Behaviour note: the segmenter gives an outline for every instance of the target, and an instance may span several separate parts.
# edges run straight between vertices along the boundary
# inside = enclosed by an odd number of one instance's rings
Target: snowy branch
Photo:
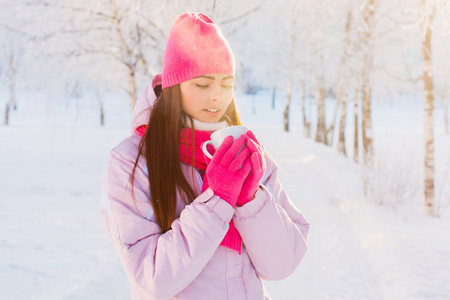
[[[259,4],[252,9],[237,16],[221,22],[222,25],[228,24],[244,18],[252,14],[260,9],[261,7],[267,0],[262,0]]]

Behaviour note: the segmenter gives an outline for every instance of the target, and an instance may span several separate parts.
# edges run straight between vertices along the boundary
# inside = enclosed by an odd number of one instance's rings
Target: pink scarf
[[[192,130],[190,129],[182,128],[180,134],[180,160],[184,163],[191,165],[193,164],[197,169],[201,170],[202,177],[210,160],[206,160],[201,147],[204,142],[210,139],[211,132],[195,130],[195,139],[192,138]],[[224,246],[236,251],[241,255],[241,238],[239,233],[235,227],[231,219],[229,226],[229,229],[220,245]],[[136,133],[142,137],[145,133],[147,126],[143,125],[136,129]],[[208,188],[207,180],[203,179],[202,193]],[[192,144],[194,144],[194,157],[192,157]]]

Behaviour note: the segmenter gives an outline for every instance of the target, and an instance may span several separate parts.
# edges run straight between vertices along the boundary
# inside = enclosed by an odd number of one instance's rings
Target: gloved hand
[[[206,169],[204,179],[216,195],[228,202],[231,206],[235,207],[239,195],[243,184],[251,169],[251,161],[249,157],[250,151],[248,147],[244,147],[245,139],[241,137],[237,138],[233,143],[233,136],[227,136],[224,140],[215,153],[211,161]]]
[[[246,141],[247,146],[251,153],[251,164],[252,168],[249,175],[244,182],[242,188],[241,192],[238,198],[237,205],[238,207],[242,206],[252,200],[253,200],[256,192],[266,171],[266,167],[264,155],[264,151],[261,145],[252,131],[248,130],[247,133],[242,135],[242,136]]]

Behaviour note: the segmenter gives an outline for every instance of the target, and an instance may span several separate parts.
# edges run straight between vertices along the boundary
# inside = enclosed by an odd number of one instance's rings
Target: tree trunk
[[[292,83],[293,65],[295,61],[296,34],[296,18],[294,17],[292,18],[291,29],[290,41],[289,58],[288,73],[287,77],[286,98],[286,105],[284,113],[284,129],[285,131],[289,131],[289,113],[292,91]]]
[[[302,79],[300,85],[300,89],[301,105],[303,121],[303,136],[307,138],[310,138],[311,136],[311,124],[307,119],[307,117],[305,107],[305,84],[304,79]]]
[[[371,109],[371,89],[366,82],[362,87],[362,133],[363,151],[363,155],[364,163],[368,163],[372,157],[373,153],[373,141],[372,132]]]
[[[275,109],[276,95],[277,88],[276,85],[273,89],[272,100],[272,107],[273,111]]]
[[[96,87],[96,92],[97,100],[99,105],[100,121],[100,125],[103,126],[104,126],[104,111],[102,98],[101,93],[97,82]]]
[[[318,110],[318,120],[315,141],[327,144],[327,133],[325,117],[325,88],[323,87],[323,83],[317,87],[316,94],[316,98]]]
[[[338,149],[339,153],[340,153],[346,156],[345,137],[346,118],[347,112],[347,102],[346,98],[340,101],[341,111],[340,119],[339,134]]]
[[[345,132],[347,111],[348,87],[349,78],[348,65],[348,55],[351,38],[352,12],[352,6],[350,6],[346,18],[345,35],[344,44],[340,67],[341,67],[340,77],[338,91],[338,104],[340,104],[341,109],[339,131],[338,152],[346,156],[345,136]]]
[[[104,115],[103,104],[100,109],[100,122],[101,126],[104,126]]]
[[[315,95],[317,106],[317,112],[318,110],[317,119],[317,127],[316,132],[315,141],[327,144],[327,132],[325,116],[325,80],[324,61],[324,57],[322,45],[321,39],[314,41],[313,52],[315,64]]]
[[[425,209],[428,214],[435,217],[435,205],[434,201],[435,196],[434,185],[434,96],[433,89],[431,40],[432,34],[431,29],[428,23],[424,22],[425,35],[422,40],[423,73],[424,89],[424,98],[425,102],[424,111],[424,144],[425,148],[424,159],[424,183]],[[433,18],[434,12],[428,16],[430,23]],[[425,0],[422,0],[422,5],[425,6]]]
[[[358,98],[359,92],[356,88],[354,94],[354,152],[353,159],[357,164],[359,161],[359,135],[358,130],[359,126],[358,121]]]
[[[286,94],[286,104],[284,112],[284,130],[288,132],[289,130],[289,113],[291,98],[292,88],[292,84],[290,76],[289,77],[287,81]]]
[[[339,100],[336,101],[335,109],[333,115],[332,122],[331,120],[330,126],[327,130],[327,139],[329,134],[330,134],[330,138],[326,141],[329,141],[325,144],[330,145],[332,145],[334,140],[335,125],[336,123],[337,115],[339,107]]]
[[[5,110],[5,116],[4,123],[5,125],[9,125],[9,113],[10,107],[10,103],[9,101],[6,105]]]
[[[137,90],[135,74],[134,68],[133,70],[131,66],[129,68],[129,92],[131,104],[131,109],[133,112],[137,99]]]
[[[16,71],[14,59],[14,54],[11,54],[10,57],[8,65],[9,77],[9,90],[10,98],[6,105],[5,112],[5,116],[4,123],[5,125],[9,125],[9,116],[11,108],[13,106],[15,110],[16,104],[16,84],[15,86]]]
[[[373,18],[376,7],[375,0],[367,0],[363,9],[364,31],[362,34],[362,49],[364,53],[363,58],[362,81],[362,85],[361,89],[362,95],[362,126],[363,160],[366,165],[371,161],[373,154],[373,139],[371,113],[371,76],[373,61],[373,47],[372,42]]]
[[[130,95],[131,110],[133,110],[137,99],[136,74],[136,68],[138,61],[133,61],[133,54],[126,42],[120,24],[121,21],[116,3],[116,0],[110,0],[110,6],[112,13],[112,18],[115,28],[117,38],[120,44],[121,49],[123,57],[121,62],[128,68],[129,82],[128,94]]]

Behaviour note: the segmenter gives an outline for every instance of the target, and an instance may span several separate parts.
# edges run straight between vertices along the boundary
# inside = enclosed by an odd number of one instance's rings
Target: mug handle
[[[207,145],[211,144],[216,150],[217,147],[216,142],[212,140],[207,140],[209,141],[204,142],[202,146],[202,150],[205,155],[210,159],[212,159],[213,156],[211,155],[207,149]]]

